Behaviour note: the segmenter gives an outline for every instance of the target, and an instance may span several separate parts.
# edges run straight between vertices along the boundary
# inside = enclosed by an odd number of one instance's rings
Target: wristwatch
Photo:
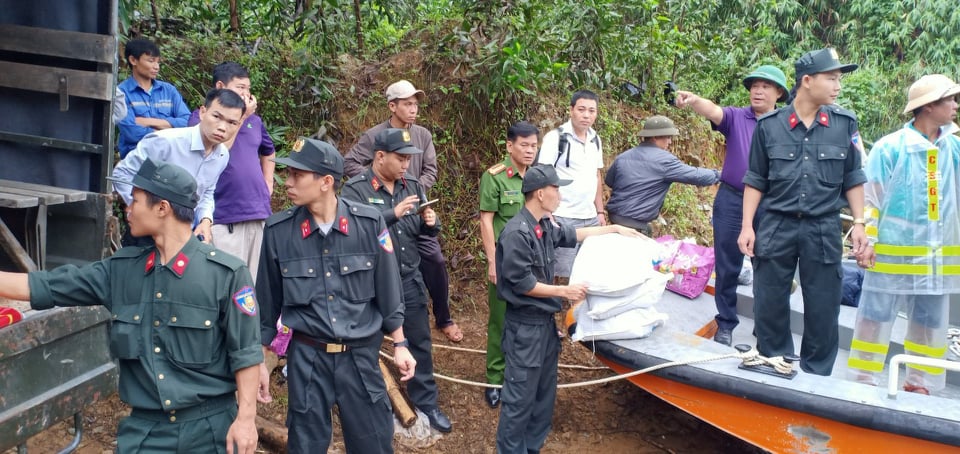
[[[409,348],[409,342],[408,338],[398,342],[394,342],[393,345],[395,348],[398,347],[402,347]]]
[[[859,224],[864,225],[865,223],[865,219],[861,218],[856,218],[853,220],[853,224]]]

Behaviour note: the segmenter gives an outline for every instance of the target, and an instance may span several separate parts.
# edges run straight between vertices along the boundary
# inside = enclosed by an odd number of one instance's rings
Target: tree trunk
[[[232,33],[238,34],[240,31],[240,25],[238,9],[238,0],[229,0],[230,18],[230,28]]]
[[[150,4],[152,12],[154,17],[156,29],[156,33],[161,33],[162,31],[161,19],[157,8],[155,0],[150,0]]]
[[[358,48],[358,55],[362,54],[364,49],[363,32],[361,16],[361,7],[360,0],[354,0],[353,4],[356,21],[356,33]]]

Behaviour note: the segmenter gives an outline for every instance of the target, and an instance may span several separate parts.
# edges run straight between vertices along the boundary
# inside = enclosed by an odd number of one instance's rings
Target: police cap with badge
[[[795,79],[799,81],[804,75],[814,75],[814,74],[838,70],[842,73],[852,72],[858,68],[858,64],[844,64],[840,63],[838,55],[834,48],[827,48],[808,52],[799,58],[795,63]]]
[[[273,159],[276,163],[297,169],[316,173],[322,175],[330,175],[337,179],[341,178],[344,172],[344,163],[342,155],[333,145],[323,141],[301,137],[294,144],[288,157]]]
[[[413,145],[410,133],[407,129],[389,128],[381,131],[376,135],[374,145],[374,150],[377,151],[391,152],[399,154],[408,155],[422,154],[424,152]]]

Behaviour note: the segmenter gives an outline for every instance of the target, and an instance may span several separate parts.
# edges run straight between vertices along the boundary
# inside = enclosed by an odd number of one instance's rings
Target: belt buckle
[[[326,353],[341,353],[345,351],[345,345],[341,344],[332,344],[328,343],[327,345],[326,343]]]

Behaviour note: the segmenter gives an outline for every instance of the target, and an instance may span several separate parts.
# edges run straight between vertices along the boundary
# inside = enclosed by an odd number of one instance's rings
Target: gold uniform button
[[[209,326],[211,325],[211,321],[207,320],[204,323],[205,326]]]
[[[160,326],[160,322],[159,320],[155,320],[154,322],[154,326]]]
[[[366,266],[369,266],[367,267],[371,266],[371,262],[366,262]]]
[[[174,422],[176,421],[176,417],[174,416],[170,416],[169,420],[171,421],[169,422]]]
[[[308,273],[313,273],[314,271],[312,268],[310,269],[308,269]]]
[[[211,251],[210,254],[211,256],[215,256],[216,254],[216,252],[215,251]]]
[[[343,271],[348,271],[349,269],[349,267],[345,266],[343,267]]]
[[[330,272],[326,272],[325,275],[327,277],[331,277],[331,273]]]
[[[333,295],[329,295],[328,298],[328,300],[333,300],[334,298],[334,296]]]
[[[157,292],[156,294],[156,298],[162,298],[162,294],[161,292]]]
[[[169,406],[170,404],[171,406],[171,401],[169,400],[165,400],[165,405]]]
[[[164,378],[164,374],[159,374],[158,377],[159,380],[163,380]]]
[[[139,315],[135,315],[133,318],[133,320],[137,321],[141,318],[140,317]]]
[[[170,318],[172,323],[176,323],[177,321],[177,317],[175,316]]]
[[[158,347],[155,347],[154,350],[155,353],[160,353],[161,351],[162,350]],[[169,403],[168,404],[169,406]]]
[[[287,273],[288,271],[287,267],[286,269],[285,267],[282,271],[283,273]]]

